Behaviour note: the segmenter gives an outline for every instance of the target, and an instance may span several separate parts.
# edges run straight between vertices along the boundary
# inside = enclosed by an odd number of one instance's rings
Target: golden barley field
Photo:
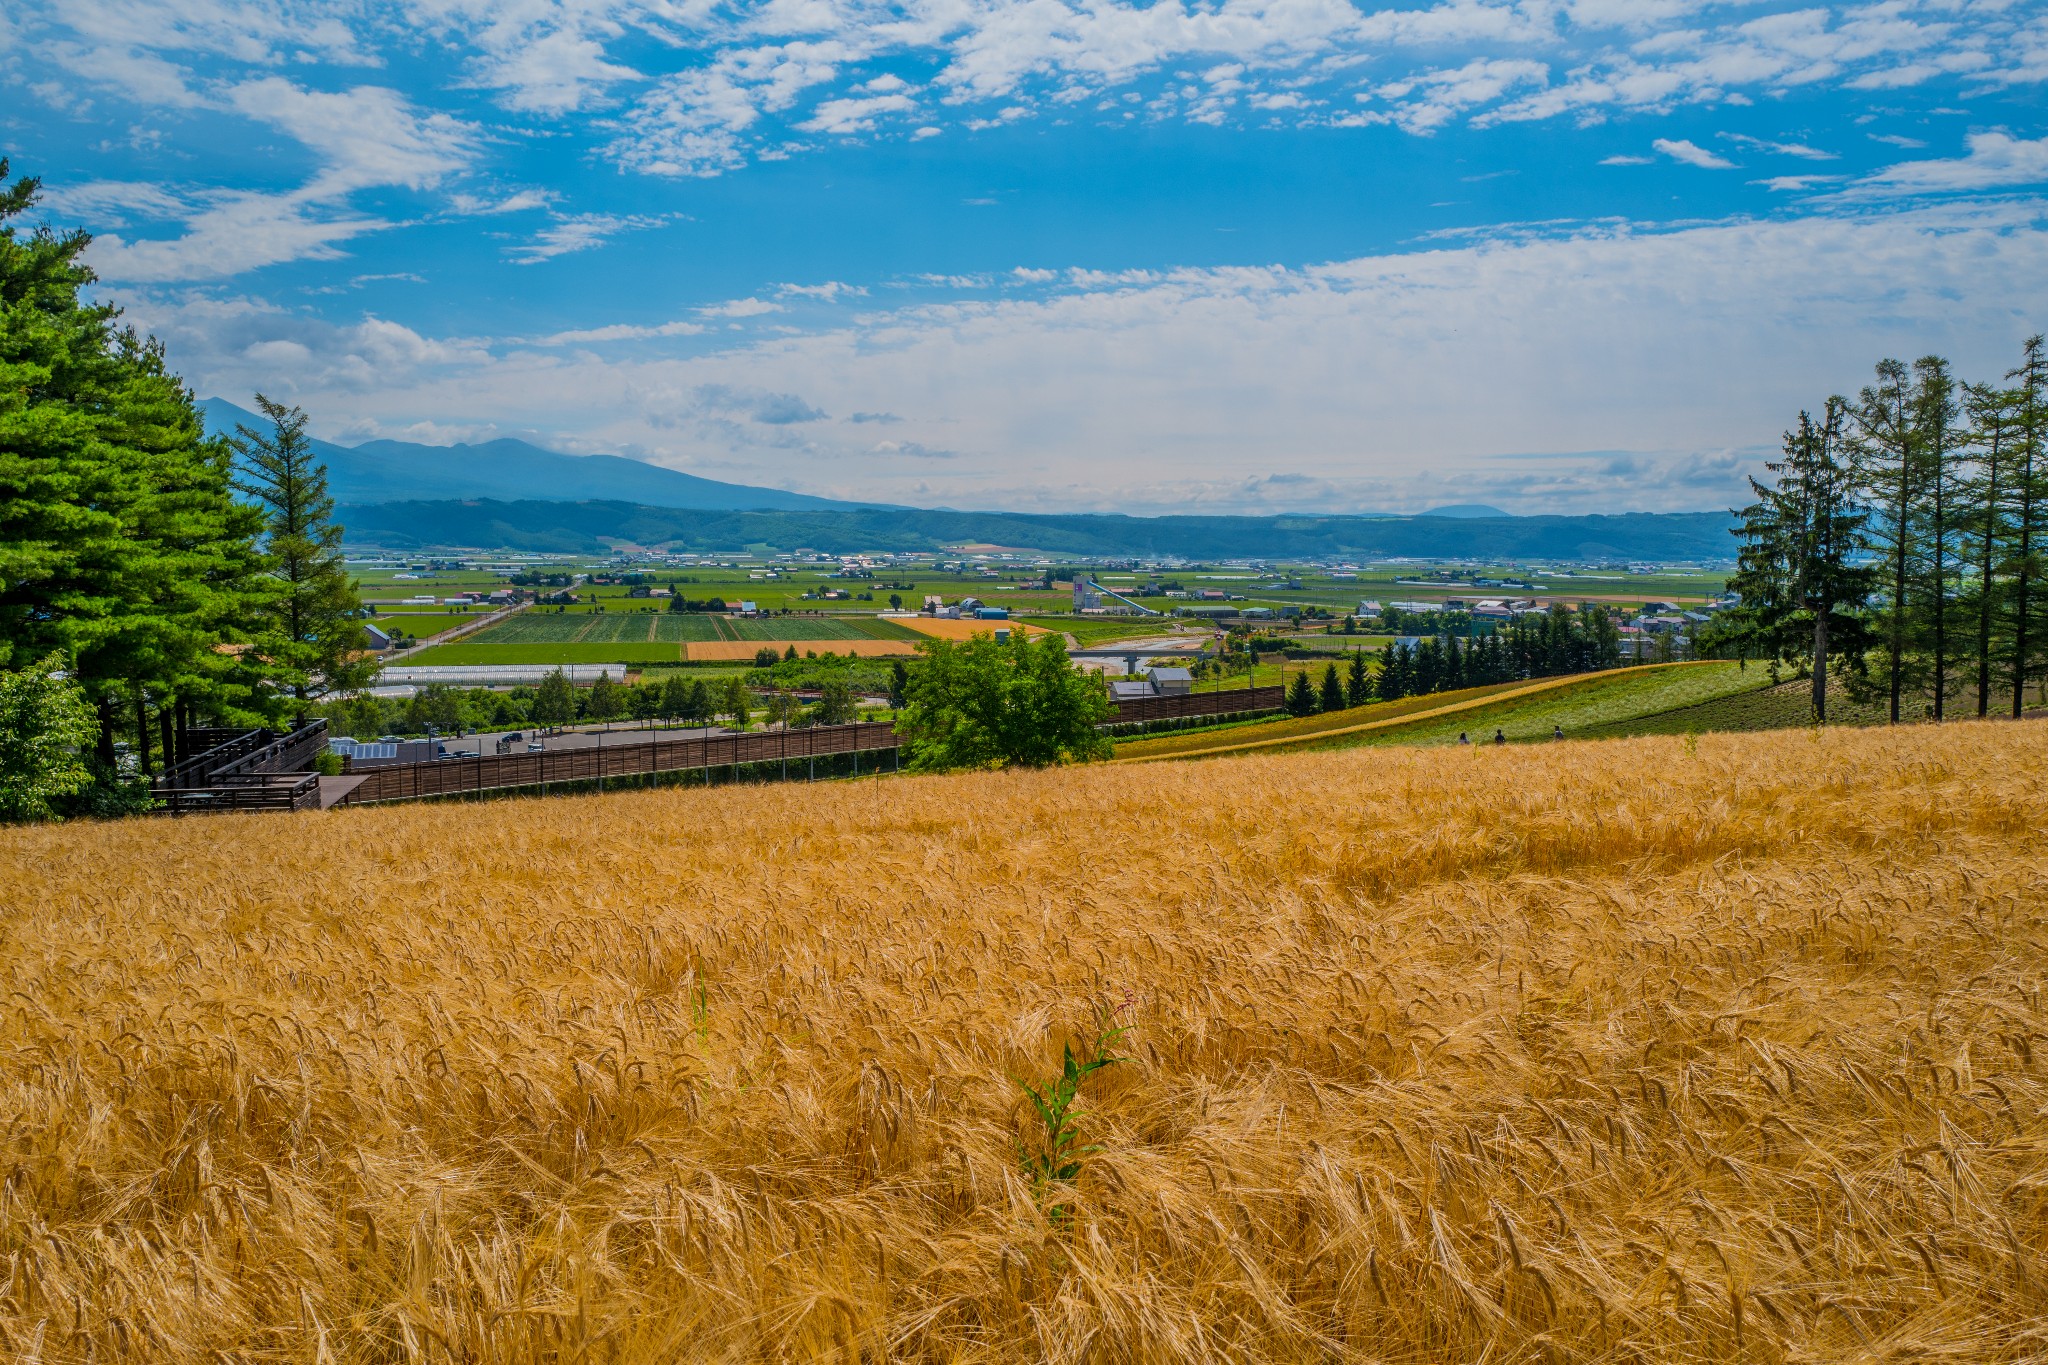
[[[33,1362],[1324,1361],[1342,1362],[2025,1361],[2048,1355],[2048,733],[2035,725],[1967,725],[1450,750],[1363,750],[1192,763],[47,828],[0,833],[0,1356]],[[1049,1081],[1070,1042],[1086,1057],[1103,1012],[1128,1029],[1080,1088],[1072,1179],[1033,1180],[1044,1132],[1017,1081]]]

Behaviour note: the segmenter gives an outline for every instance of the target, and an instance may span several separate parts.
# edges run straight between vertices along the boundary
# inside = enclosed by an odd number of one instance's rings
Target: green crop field
[[[749,641],[798,641],[855,640],[877,638],[848,622],[831,617],[811,616],[792,616],[752,619],[736,618],[725,623],[737,639]]]
[[[464,640],[427,649],[406,658],[405,665],[568,664],[644,663],[681,663],[681,646],[671,643],[557,643],[535,642],[508,644]]]
[[[653,643],[658,637],[656,633],[661,619],[660,614],[647,612],[618,612],[591,617],[583,632],[576,640],[580,643]]]
[[[1745,673],[1734,663],[1711,662],[1657,666],[1533,683],[1515,683],[1407,699],[1305,718],[1234,726],[1220,730],[1119,744],[1118,757],[1138,758],[1194,756],[1267,740],[1295,740],[1252,752],[1369,745],[1454,743],[1461,732],[1486,743],[1497,728],[1512,742],[1546,741],[1560,725],[1570,737],[1597,735],[1618,722],[1654,716],[1757,690],[1769,681],[1756,669]],[[1416,715],[1414,722],[1349,734],[1327,733],[1403,715]],[[1489,703],[1485,698],[1547,683],[1542,690]],[[1445,715],[1427,714],[1474,700],[1480,703]]]
[[[1016,618],[1027,624],[1072,635],[1083,648],[1099,644],[1171,634],[1190,625],[1186,621],[1147,617],[1125,617],[1109,618],[1052,614],[1026,614]]]
[[[689,642],[706,642],[725,638],[720,631],[720,621],[714,617],[698,614],[664,613],[658,617],[654,637],[657,641],[678,643]]]
[[[1794,728],[1812,724],[1811,680],[1789,681],[1774,687],[1767,685],[1767,673],[1753,665],[1747,673],[1759,685],[1751,690],[1656,714],[1614,722],[1588,732],[1589,737],[1618,737],[1638,735],[1700,733]],[[1839,684],[1829,690],[1828,725],[1865,725],[1889,723],[1889,704],[1885,697],[1853,701]],[[1905,720],[1920,719],[1925,702],[1903,708]],[[1954,715],[1974,714],[1974,693],[1967,704],[1955,703]]]
[[[1629,670],[1610,675],[1591,675],[1562,688],[1432,720],[1423,720],[1386,732],[1370,732],[1359,739],[1366,744],[1454,743],[1460,731],[1469,733],[1476,742],[1500,728],[1511,742],[1549,740],[1558,726],[1569,736],[1582,737],[1602,726],[1700,704],[1755,689],[1767,681],[1754,668],[1745,673],[1732,661],[1657,666],[1640,672]]]

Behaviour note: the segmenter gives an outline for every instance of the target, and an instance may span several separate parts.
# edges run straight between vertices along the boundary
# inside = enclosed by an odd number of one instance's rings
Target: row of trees
[[[322,475],[306,446],[303,415],[257,398],[273,429],[225,441],[206,436],[191,394],[167,367],[162,345],[119,323],[118,309],[83,298],[95,277],[81,259],[89,235],[24,224],[40,193],[32,177],[7,183],[7,161],[0,159],[0,666],[73,688],[89,712],[94,769],[57,783],[75,793],[93,777],[112,786],[116,739],[130,737],[148,768],[153,735],[168,749],[176,728],[203,720],[265,720],[300,712],[322,688],[346,685],[358,625]],[[22,813],[40,815],[62,791],[45,789]]]
[[[758,713],[774,724],[846,724],[857,718],[858,701],[844,677],[827,677],[812,701],[786,690],[766,690],[759,702],[745,681],[736,675],[710,681],[678,675],[631,686],[602,675],[592,686],[578,689],[558,668],[536,687],[500,691],[429,684],[406,700],[359,694],[331,702],[323,709],[333,733],[370,740],[386,734],[460,733],[487,729],[555,728],[581,722],[629,721],[641,724],[701,726],[717,723],[744,729]]]
[[[1775,482],[1751,480],[1755,501],[1739,514],[1742,543],[1734,586],[1743,601],[1714,634],[1720,650],[1754,651],[1810,670],[1814,711],[1825,720],[1831,661],[1841,658],[1850,690],[1885,697],[1894,723],[1918,702],[1938,721],[1960,700],[1982,717],[2003,701],[2020,716],[2028,684],[2042,678],[2048,647],[2048,594],[2042,584],[2048,527],[2048,356],[2039,335],[2025,341],[2019,363],[1997,382],[1960,381],[1943,357],[1883,361],[1856,399],[1829,397],[1817,415],[1803,411],[1768,470]]]
[[[1285,691],[1285,707],[1292,715],[1301,716],[1457,689],[1612,668],[1622,663],[1620,631],[1604,607],[1592,603],[1576,613],[1558,604],[1542,616],[1519,618],[1503,630],[1467,640],[1448,633],[1390,645],[1383,653],[1377,670],[1370,668],[1363,653],[1353,653],[1343,676],[1334,662],[1326,666],[1318,686],[1306,671],[1295,675]]]

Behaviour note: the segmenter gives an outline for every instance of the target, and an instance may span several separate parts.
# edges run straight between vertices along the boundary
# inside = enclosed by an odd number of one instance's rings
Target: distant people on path
[[[1497,728],[1493,741],[1496,746],[1501,746],[1506,744],[1506,738],[1502,729]]]

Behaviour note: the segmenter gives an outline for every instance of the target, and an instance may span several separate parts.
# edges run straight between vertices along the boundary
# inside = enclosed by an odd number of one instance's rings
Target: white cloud
[[[1660,138],[1654,140],[1652,144],[1654,151],[1685,164],[1707,169],[1731,169],[1734,163],[1688,140],[1680,139],[1676,140]]]
[[[659,217],[589,213],[561,217],[534,235],[533,240],[506,247],[506,255],[517,264],[532,265],[563,255],[597,248],[622,232],[656,227],[666,220]]]
[[[782,305],[754,297],[748,297],[696,309],[703,316],[734,319],[758,316],[785,311]]]
[[[1961,158],[1904,162],[1872,174],[1857,183],[1858,190],[1885,194],[1971,191],[2020,186],[2035,186],[2048,181],[2048,137],[2025,141],[2002,131],[1973,133],[1967,137],[1968,154]]]
[[[384,220],[332,210],[296,194],[214,193],[184,221],[182,236],[165,239],[131,239],[119,233],[101,233],[88,248],[87,259],[105,280],[130,283],[150,283],[222,279],[293,260],[338,258],[344,254],[338,245],[357,236],[391,226]]]
[[[1838,159],[1837,154],[1818,149],[1802,143],[1775,142],[1746,135],[1745,134],[1722,134],[1726,140],[1767,153],[1809,160],[1822,161]]]
[[[673,321],[656,325],[615,324],[596,328],[567,330],[528,339],[526,344],[543,347],[567,346],[696,335],[707,331],[702,324],[684,321]]]
[[[398,328],[332,329],[281,311],[202,316],[203,301],[134,307],[138,320],[167,336],[202,391],[245,392],[288,376],[316,421],[485,423],[561,434],[547,444],[639,454],[705,473],[876,500],[1029,508],[1404,510],[1445,501],[1512,499],[1518,510],[1725,507],[1743,493],[1741,478],[1799,409],[1859,383],[1879,355],[1945,353],[1970,377],[2002,373],[2026,330],[2048,314],[2048,202],[1895,210],[1649,231],[1613,224],[1288,270],[1269,267],[1074,273],[1051,292],[960,298],[844,317],[823,329],[677,354],[607,354],[419,337]],[[960,457],[873,465],[873,427],[824,414],[897,414],[889,439]],[[309,360],[271,364],[266,343],[301,344]],[[1247,450],[1288,480],[1248,475]]]
[[[1799,174],[1771,177],[1747,183],[1760,185],[1773,192],[1802,192],[1819,185],[1839,182],[1847,177],[1835,175]]]
[[[429,188],[468,166],[476,153],[477,137],[473,128],[445,114],[420,114],[397,91],[368,85],[333,93],[306,90],[276,76],[240,84],[229,91],[229,102],[238,112],[280,128],[310,149],[325,162],[323,171],[303,192],[310,198],[328,198],[366,187],[393,185],[417,189]]]
[[[1654,158],[1635,155],[1617,154],[1602,159],[1598,164],[1605,166],[1641,166],[1654,164]]]

